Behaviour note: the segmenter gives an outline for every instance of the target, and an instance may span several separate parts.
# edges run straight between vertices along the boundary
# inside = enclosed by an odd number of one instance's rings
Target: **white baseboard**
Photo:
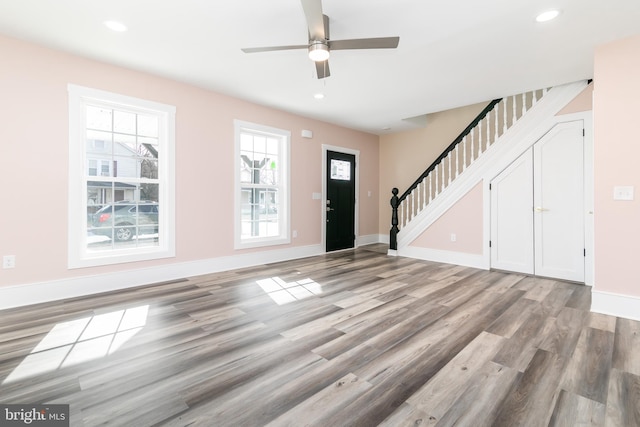
[[[385,233],[387,234],[380,234],[378,235],[379,243],[388,244],[390,244],[390,237],[389,233]]]
[[[374,234],[370,235],[358,236],[356,242],[357,246],[359,246],[378,243],[385,243],[380,240],[382,235],[377,234]]]
[[[592,289],[592,294],[591,311],[593,312],[640,321],[640,298],[632,296],[618,294],[598,291]]]
[[[302,246],[279,250],[263,251],[246,254],[164,265],[111,273],[20,285],[0,287],[0,310],[11,308],[89,295],[130,288],[160,282],[200,275],[282,261],[319,255],[325,253],[321,245]]]
[[[425,248],[411,246],[407,246],[399,249],[398,248],[397,255],[402,256],[430,261],[453,264],[481,269],[488,269],[483,254],[473,254]]]

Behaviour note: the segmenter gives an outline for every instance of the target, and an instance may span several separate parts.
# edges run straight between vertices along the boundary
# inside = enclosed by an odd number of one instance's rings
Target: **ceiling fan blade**
[[[290,45],[286,46],[280,46],[266,47],[244,48],[240,49],[246,53],[256,53],[261,52],[278,51],[283,50],[304,49],[308,49],[308,45]]]
[[[301,0],[302,5],[305,16],[306,17],[309,34],[311,40],[324,40],[328,37],[325,33],[325,28],[321,0]]]
[[[330,72],[329,67],[328,60],[323,61],[315,62],[316,67],[317,77],[318,79],[322,79],[330,76]]]
[[[380,38],[348,39],[349,40],[337,40],[329,41],[328,43],[331,50],[360,49],[374,49],[393,48],[397,48],[399,41],[399,37],[382,37]]]

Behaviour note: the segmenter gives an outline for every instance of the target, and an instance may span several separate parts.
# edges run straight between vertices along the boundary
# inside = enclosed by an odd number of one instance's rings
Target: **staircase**
[[[554,116],[587,86],[588,81],[580,81],[548,89],[542,89],[499,99],[493,100],[416,180],[401,196],[397,188],[392,190],[392,227],[390,231],[390,255],[408,255],[407,246],[463,196],[482,180],[490,180],[547,132],[554,124]]]

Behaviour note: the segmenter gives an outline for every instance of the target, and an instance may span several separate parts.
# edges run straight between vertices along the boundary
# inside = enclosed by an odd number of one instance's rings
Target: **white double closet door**
[[[515,161],[491,181],[491,268],[581,282],[585,282],[585,276],[584,141],[584,125],[582,120],[556,124],[551,130]]]

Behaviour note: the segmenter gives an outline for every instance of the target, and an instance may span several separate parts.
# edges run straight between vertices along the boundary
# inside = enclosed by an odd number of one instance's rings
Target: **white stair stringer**
[[[551,129],[557,123],[556,114],[571,101],[587,86],[588,82],[585,80],[554,87],[532,108],[513,125],[478,158],[420,212],[413,217],[400,231],[397,236],[397,250],[388,252],[392,255],[428,259],[410,247],[411,243],[476,185],[480,182],[485,181],[484,189],[488,192],[488,182]],[[485,248],[480,263],[474,263],[475,267],[488,269],[490,265],[489,248]],[[483,214],[489,216],[487,198],[485,193],[483,207]],[[484,240],[488,241],[488,230],[484,230]],[[442,261],[441,257],[437,258],[432,261]]]

